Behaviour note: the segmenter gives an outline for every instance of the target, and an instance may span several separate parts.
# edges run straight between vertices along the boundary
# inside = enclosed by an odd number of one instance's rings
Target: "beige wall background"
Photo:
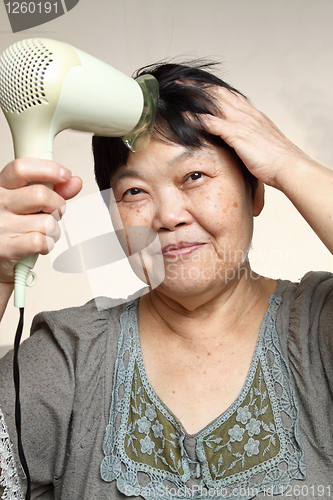
[[[62,17],[36,28],[12,35],[4,4],[0,2],[0,53],[17,40],[34,37],[46,37],[65,41],[101,59],[127,74],[146,64],[170,58],[209,57],[222,62],[220,76],[247,95],[254,105],[266,113],[290,139],[310,155],[327,166],[333,166],[333,2],[328,0],[81,0],[74,9]],[[253,268],[261,274],[278,278],[298,280],[309,270],[333,270],[333,261],[331,256],[287,199],[280,193],[272,189],[266,189],[266,207],[256,222],[251,257]],[[35,268],[38,275],[38,284],[27,291],[25,328],[24,337],[28,335],[31,319],[39,311],[79,305],[99,293],[99,288],[92,284],[93,278],[85,274],[64,274],[54,271],[50,257],[40,257]],[[55,138],[55,159],[83,178],[84,188],[80,196],[88,200],[97,190],[94,180],[90,135],[65,131]],[[0,329],[0,345],[12,344],[18,320],[18,312],[11,301]],[[131,283],[132,277],[118,264],[105,281],[112,296],[124,296],[123,285]],[[11,135],[4,116],[0,113],[0,169],[13,158]],[[84,214],[76,220],[89,238],[88,215]]]

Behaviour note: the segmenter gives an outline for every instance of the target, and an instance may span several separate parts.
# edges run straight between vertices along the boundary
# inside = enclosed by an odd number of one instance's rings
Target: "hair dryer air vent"
[[[20,113],[33,106],[44,104],[48,104],[45,94],[44,83],[44,76],[48,66],[53,61],[51,52],[40,39],[28,39],[17,43],[8,48],[2,55],[0,59],[0,78],[1,82],[0,91],[0,103],[2,108],[7,112],[15,112]]]

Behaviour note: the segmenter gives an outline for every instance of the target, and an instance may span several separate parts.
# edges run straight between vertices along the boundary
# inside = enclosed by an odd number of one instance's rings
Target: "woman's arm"
[[[59,228],[55,219],[50,222],[49,215],[57,210],[59,214],[59,221],[66,200],[73,197],[80,191],[82,184],[80,178],[72,177],[70,171],[55,162],[28,158],[16,160],[8,164],[0,173],[0,318],[2,317],[13,289],[14,271],[15,264],[20,261],[23,257],[37,253],[44,254],[48,253],[52,247],[59,234]],[[51,182],[54,186],[54,191],[41,184],[32,184],[31,183]]]
[[[220,87],[215,94],[222,110],[220,118],[206,115],[202,119],[204,126],[210,133],[221,136],[236,152],[250,171],[263,183],[276,188],[283,192],[290,200],[309,224],[329,250],[333,253],[333,171],[315,162],[283,135],[267,116],[255,109],[245,98]]]
[[[328,249],[333,254],[333,171],[309,159],[294,164],[289,175],[286,171],[279,176],[277,186],[291,201]]]

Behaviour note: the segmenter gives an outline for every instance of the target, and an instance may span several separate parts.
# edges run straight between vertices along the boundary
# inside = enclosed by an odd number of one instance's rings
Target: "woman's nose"
[[[158,199],[155,207],[155,211],[153,221],[153,228],[157,231],[163,230],[163,229],[172,231],[176,229],[178,226],[191,223],[193,219],[192,215],[188,210],[188,208],[184,194],[179,190],[164,189]]]

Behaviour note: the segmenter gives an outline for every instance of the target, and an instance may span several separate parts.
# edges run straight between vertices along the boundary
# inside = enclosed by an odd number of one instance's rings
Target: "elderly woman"
[[[119,139],[97,138],[93,140],[97,182],[101,190],[112,188],[111,214],[125,226],[148,227],[157,233],[162,251],[165,275],[161,284],[135,300],[97,310],[94,300],[82,307],[40,314],[34,320],[31,337],[22,344],[20,354],[23,443],[32,479],[32,499],[140,499],[223,498],[242,499],[276,497],[330,498],[333,462],[332,447],[333,384],[332,335],[333,279],[329,273],[309,273],[298,283],[268,279],[252,272],[248,258],[254,217],[259,215],[264,205],[264,183],[277,188],[288,197],[329,249],[333,249],[332,197],[333,173],[306,156],[240,94],[211,73],[208,66],[164,64],[141,71],[153,74],[160,83],[159,109],[152,140],[145,150],[131,154]],[[80,190],[80,180],[55,162],[22,158],[6,166],[0,175],[1,197],[1,298],[3,311],[12,291],[13,267],[24,255],[48,252],[50,237],[57,238],[57,225],[52,234],[45,235],[44,219]],[[0,464],[4,498],[19,498],[26,485],[17,456],[12,375],[12,356],[10,352],[0,363]],[[43,186],[26,186],[30,181],[49,181],[55,185],[54,193]]]

